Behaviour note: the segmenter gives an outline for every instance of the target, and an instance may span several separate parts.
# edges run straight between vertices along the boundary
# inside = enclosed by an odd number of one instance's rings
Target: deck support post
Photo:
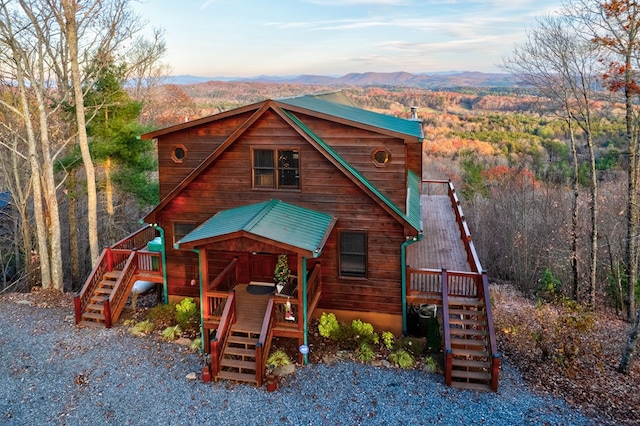
[[[105,328],[111,328],[112,317],[111,313],[111,309],[110,302],[108,297],[105,297],[103,303],[104,312]]]
[[[75,322],[76,325],[80,323],[82,315],[81,300],[79,294],[75,293],[74,296],[73,300],[74,302]]]

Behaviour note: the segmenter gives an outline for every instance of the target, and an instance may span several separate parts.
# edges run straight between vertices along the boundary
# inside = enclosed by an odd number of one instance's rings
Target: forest
[[[494,283],[511,285],[525,300],[558,309],[562,333],[547,341],[540,329],[526,334],[562,375],[574,379],[576,365],[568,354],[576,349],[559,343],[559,335],[576,342],[595,330],[591,320],[596,316],[617,322],[615,358],[602,370],[628,372],[636,346],[640,297],[639,264],[640,206],[638,182],[640,175],[640,87],[637,82],[640,54],[640,7],[633,2],[570,1],[563,16],[540,18],[527,40],[504,59],[504,70],[518,77],[518,84],[508,88],[444,88],[440,90],[385,86],[350,87],[213,81],[187,85],[164,84],[169,68],[161,61],[165,50],[161,30],[146,38],[138,33],[144,25],[130,10],[129,0],[108,0],[93,8],[82,7],[93,2],[53,2],[34,0],[22,2],[20,9],[0,2],[0,62],[2,82],[0,104],[0,292],[26,292],[36,287],[71,293],[80,289],[101,249],[139,228],[139,218],[158,202],[154,145],[138,137],[145,132],[272,98],[340,90],[361,108],[408,118],[416,105],[425,132],[423,178],[451,180],[459,192],[481,262]],[[512,341],[515,330],[504,326],[502,350],[527,359]],[[615,392],[619,398],[632,398],[627,388]],[[514,300],[501,289],[495,300]],[[593,353],[593,347],[580,347],[581,353]]]

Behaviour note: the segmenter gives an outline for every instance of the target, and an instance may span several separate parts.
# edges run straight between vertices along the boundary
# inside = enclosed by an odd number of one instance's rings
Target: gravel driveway
[[[560,400],[533,394],[523,383],[514,369],[504,365],[499,393],[479,393],[446,388],[441,375],[368,366],[345,361],[329,365],[318,364],[299,368],[272,393],[249,386],[186,380],[187,374],[201,371],[202,357],[178,345],[165,343],[150,337],[132,337],[122,325],[109,329],[77,328],[73,325],[72,306],[45,307],[31,306],[29,300],[3,297],[0,301],[0,425],[190,425],[213,424],[236,425],[278,424],[287,425],[436,425],[469,425],[473,424],[504,425],[542,424],[549,425],[582,425],[597,424]]]

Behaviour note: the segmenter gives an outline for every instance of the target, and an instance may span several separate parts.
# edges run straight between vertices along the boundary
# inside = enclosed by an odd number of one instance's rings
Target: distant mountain
[[[185,75],[169,77],[169,82],[175,84],[192,84],[210,81],[275,83],[286,84],[333,86],[397,86],[436,89],[434,88],[468,87],[510,87],[517,86],[516,79],[510,74],[467,71],[462,72],[451,71],[439,73],[423,73],[415,74],[404,72],[380,73],[375,72],[357,73],[352,73],[339,77],[331,76],[309,75],[285,76],[260,76],[248,78],[220,77],[201,77]]]

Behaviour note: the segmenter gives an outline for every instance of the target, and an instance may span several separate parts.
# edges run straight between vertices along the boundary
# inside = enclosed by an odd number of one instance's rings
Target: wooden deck
[[[445,195],[422,195],[421,200],[424,235],[423,240],[407,246],[407,264],[413,268],[443,269],[466,272],[471,271],[464,245],[449,196]]]

